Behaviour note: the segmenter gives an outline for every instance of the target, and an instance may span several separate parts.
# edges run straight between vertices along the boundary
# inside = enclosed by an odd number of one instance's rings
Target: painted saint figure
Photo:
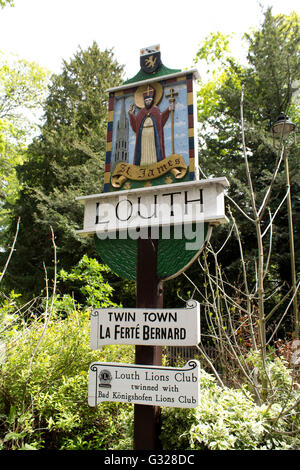
[[[153,86],[149,85],[142,87],[136,91],[135,102],[141,109],[135,115],[135,105],[129,106],[129,117],[131,126],[136,135],[136,141],[134,157],[134,165],[151,165],[165,158],[164,137],[164,133],[163,128],[167,121],[171,110],[174,110],[174,103],[170,104],[169,108],[161,112],[157,104],[161,99],[163,92],[161,85],[157,84],[153,84]]]

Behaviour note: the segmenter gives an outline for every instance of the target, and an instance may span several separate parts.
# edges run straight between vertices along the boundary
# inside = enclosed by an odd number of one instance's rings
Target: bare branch
[[[237,203],[227,194],[224,196],[227,197],[238,209],[247,219],[253,223],[256,221],[253,219],[245,213]]]
[[[250,196],[252,207],[252,208],[256,221],[258,216],[257,212],[254,192],[250,169],[247,155],[245,137],[245,132],[244,113],[243,108],[244,110],[244,86],[242,86],[241,98],[240,109],[241,118],[242,138],[242,147],[245,164],[246,174],[248,180],[248,184],[250,192]]]
[[[221,247],[216,253],[217,256],[223,249],[227,243],[230,238],[234,227],[232,226],[234,225],[232,225],[229,233],[225,241]]]
[[[12,254],[14,250],[15,245],[17,238],[19,230],[20,217],[19,216],[17,223],[17,225],[15,234],[12,246],[11,247],[9,255],[5,265],[2,274],[1,272],[0,281],[1,282],[3,278],[9,264]]]
[[[265,278],[268,272],[269,265],[271,256],[272,248],[272,243],[273,229],[271,213],[270,209],[268,208],[269,215],[270,221],[270,225],[269,223],[270,228],[269,245],[269,247],[267,259],[265,267],[265,271],[263,277],[264,278]],[[263,235],[262,236],[263,238]]]
[[[47,330],[48,326],[53,310],[53,306],[55,297],[56,289],[57,266],[56,247],[54,237],[54,233],[52,228],[50,225],[52,243],[54,252],[54,275],[53,288],[51,304],[48,316],[48,312],[49,294],[48,284],[47,271],[45,265],[44,266],[45,273],[46,291],[46,302],[45,321],[43,330],[38,342],[33,352],[30,360],[29,369],[29,375],[30,373],[34,357],[44,337]]]
[[[294,293],[293,294],[292,298],[291,298],[289,303],[285,311],[282,315],[281,318],[273,332],[268,341],[267,344],[269,344],[275,335],[279,328],[290,307],[293,302],[294,298],[297,294],[298,289],[299,289],[300,284],[300,280],[297,285]]]
[[[289,189],[288,189],[285,195],[280,203],[278,207],[274,213],[274,214],[269,224],[266,228],[262,235],[263,238],[269,229],[278,212],[286,199],[289,193]]]
[[[201,347],[198,345],[197,344],[197,348],[203,356],[208,364],[210,366],[214,373],[219,383],[222,388],[225,388],[225,386],[220,377],[218,373],[213,365],[213,364],[205,352],[205,350]]]
[[[291,293],[293,289],[293,286],[287,293],[275,306],[268,314],[266,317],[266,321],[268,321],[273,314],[275,313],[282,304],[289,296]]]
[[[258,212],[260,219],[262,219],[263,214],[268,204],[271,194],[271,192],[279,170],[284,156],[284,152],[285,150],[283,145],[282,150],[276,163],[275,171],[274,171],[271,182],[270,183],[267,191],[265,195],[264,199]]]

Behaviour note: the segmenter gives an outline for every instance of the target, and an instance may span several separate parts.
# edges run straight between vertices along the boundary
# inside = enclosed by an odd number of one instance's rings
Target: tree
[[[245,36],[249,46],[248,64],[242,65],[230,53],[230,37],[217,32],[211,33],[200,47],[195,60],[207,65],[207,76],[199,83],[198,100],[199,144],[199,154],[200,178],[206,178],[212,175],[228,177],[230,184],[226,199],[226,205],[231,211],[237,222],[245,252],[248,273],[255,279],[256,267],[253,261],[258,241],[249,220],[243,216],[235,203],[249,216],[251,212],[250,197],[242,148],[242,129],[240,115],[240,103],[242,86],[244,86],[244,122],[246,137],[246,148],[258,205],[264,200],[266,186],[270,183],[276,164],[278,150],[274,148],[270,126],[281,111],[287,112],[292,120],[299,126],[299,100],[295,99],[299,88],[299,17],[294,13],[289,16],[280,15],[273,17],[270,8],[265,12],[261,28]],[[291,284],[291,277],[286,203],[283,203],[272,225],[273,233],[272,260],[269,266],[267,278],[274,287],[284,285],[282,291],[283,296],[288,290]],[[229,234],[229,239],[218,259],[224,275],[236,285],[241,285],[243,278],[240,262],[239,242],[233,235],[231,224],[225,224],[213,230],[211,242],[217,252]],[[292,144],[289,148],[289,155],[295,237],[296,259],[300,259],[300,245],[297,235],[299,224],[299,159],[297,147]],[[273,185],[270,210],[273,215],[286,194],[286,182],[283,163]],[[171,287],[173,296],[179,288],[185,298],[193,294],[195,288],[181,276],[166,285],[167,296]],[[186,273],[190,279],[199,279],[199,285],[205,281],[197,264],[193,264]],[[281,325],[286,332],[291,331],[291,325],[288,319]],[[268,209],[264,215],[264,228],[269,225],[269,214]],[[276,75],[272,76],[272,70],[276,62]],[[280,63],[284,64],[281,73]],[[272,307],[277,299],[271,301]],[[270,242],[266,235],[265,242]]]
[[[206,83],[199,90],[199,117],[202,124],[200,162],[202,175],[228,176],[230,186],[227,196],[227,212],[230,223],[214,232],[211,241],[200,262],[202,283],[191,281],[200,299],[204,304],[207,323],[206,335],[217,345],[224,371],[228,369],[228,354],[253,388],[259,400],[265,400],[270,383],[266,368],[268,348],[275,345],[278,337],[288,341],[294,328],[292,315],[287,315],[293,296],[290,279],[290,260],[287,218],[285,200],[287,194],[284,167],[284,148],[281,144],[275,149],[269,127],[281,111],[288,113],[295,122],[299,122],[300,115],[297,103],[292,101],[294,84],[299,78],[299,18],[294,13],[289,17],[281,15],[273,17],[270,9],[265,12],[264,21],[260,30],[246,36],[249,43],[248,66],[240,66],[227,52],[227,38],[214,34],[200,50],[197,58],[209,59],[211,53],[219,52],[220,68],[214,71],[213,82]],[[263,386],[260,391],[257,386],[253,369],[247,357],[250,349],[259,350],[264,371]],[[291,143],[290,152],[292,191],[293,202],[299,203],[299,180],[296,175],[297,147]],[[294,222],[296,228],[299,219],[295,211]],[[275,66],[281,65],[282,73],[278,74]],[[201,347],[201,352],[205,357],[205,348]]]
[[[0,0],[0,8],[4,8],[6,6],[14,6],[14,0]]]
[[[45,92],[47,84],[48,72],[35,63],[21,59],[9,57],[5,58],[3,53],[0,52],[0,165],[0,200],[1,230],[5,229],[9,220],[10,212],[7,206],[4,208],[4,201],[13,205],[18,195],[19,187],[19,183],[16,172],[16,166],[24,163],[26,147],[36,132],[42,105],[45,97]]]
[[[260,206],[265,195],[265,187],[271,180],[273,171],[276,166],[277,152],[273,145],[270,129],[270,123],[274,122],[281,111],[287,112],[294,122],[299,123],[300,116],[299,109],[292,101],[294,84],[300,79],[299,68],[299,17],[294,13],[290,16],[272,16],[271,9],[265,11],[263,24],[259,30],[245,36],[249,44],[247,65],[243,66],[230,56],[228,49],[228,39],[217,34],[210,37],[199,51],[197,59],[210,61],[211,56],[219,58],[219,68],[215,68],[212,80],[202,85],[199,94],[199,119],[201,123],[200,153],[199,158],[202,175],[207,176],[211,174],[228,176],[230,187],[227,200],[239,224],[243,243],[247,246],[246,255],[250,260],[256,245],[256,239],[249,227],[249,221],[243,217],[233,202],[234,200],[248,216],[251,212],[250,201],[241,143],[240,100],[242,85],[244,89],[244,122],[246,134],[246,149],[256,190],[256,201]],[[290,286],[290,274],[287,214],[283,207],[273,224],[273,261],[270,275],[272,281],[285,282]],[[294,221],[295,227],[299,226],[299,211],[296,210],[299,203],[299,180],[296,172],[299,167],[296,146],[290,148],[290,168],[294,209]],[[239,259],[239,250],[237,242],[233,238],[222,256],[221,262],[228,275],[238,280],[236,265]],[[273,187],[273,198],[270,202],[270,210],[273,215],[286,192],[283,164]],[[264,216],[264,226],[267,227],[269,220],[268,210]],[[226,232],[227,228],[223,226],[217,233],[218,238],[221,231]],[[295,248],[300,255],[299,241]],[[254,271],[253,263],[247,266]]]
[[[19,199],[11,209],[16,219],[21,218],[19,234],[15,252],[8,271],[6,279],[28,294],[33,293],[38,294],[43,286],[44,273],[43,262],[48,272],[51,272],[52,260],[50,230],[50,224],[55,233],[60,265],[67,270],[76,264],[83,254],[94,254],[93,243],[89,240],[81,241],[74,232],[82,226],[83,210],[75,200],[75,196],[102,192],[106,138],[107,109],[108,95],[106,91],[109,87],[120,85],[122,68],[114,59],[112,52],[108,50],[101,52],[95,41],[85,52],[80,48],[69,62],[64,61],[62,73],[52,77],[45,106],[44,123],[41,129],[41,133],[28,148],[26,163],[18,168],[18,177],[22,185]],[[7,247],[15,229],[12,223],[7,234]]]

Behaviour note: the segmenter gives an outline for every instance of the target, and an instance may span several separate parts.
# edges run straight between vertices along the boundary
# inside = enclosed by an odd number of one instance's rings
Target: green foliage
[[[264,365],[261,357],[257,351],[251,351],[247,357],[247,362],[250,363],[256,375],[256,380],[258,383],[259,387],[262,387],[263,379],[267,373],[268,379],[268,383],[266,401],[269,402],[275,402],[284,407],[292,403],[292,401],[297,399],[298,389],[298,385],[293,382],[291,372],[288,368],[288,362],[281,357],[276,356],[271,350],[268,354]]]
[[[213,63],[214,64],[218,63],[220,67],[224,67],[227,61],[230,56],[230,35],[225,35],[219,32],[211,33],[206,37],[196,55],[195,61],[196,63],[201,60],[204,60],[208,66]],[[209,72],[210,68],[206,71]]]
[[[163,422],[161,439],[165,450],[185,449],[206,450],[272,450],[298,449],[300,445],[299,433],[292,430],[299,429],[299,406],[294,407],[298,394],[297,390],[293,390],[291,376],[281,360],[270,362],[270,367],[274,372],[271,377],[275,389],[283,391],[288,394],[288,400],[283,408],[282,397],[274,395],[269,404],[257,405],[245,387],[240,389],[222,388],[216,384],[212,376],[203,371],[201,372],[200,383],[201,394],[200,405],[192,410],[163,408]]]
[[[270,8],[265,13],[265,18],[261,29],[245,35],[249,45],[248,54],[248,60],[250,64],[252,73],[247,80],[251,95],[254,100],[251,105],[256,111],[258,118],[262,121],[266,121],[271,120],[273,123],[281,111],[292,113],[294,109],[290,109],[293,90],[293,83],[300,78],[299,70],[300,48],[300,18],[294,11],[290,16],[284,15],[273,16]]]
[[[16,300],[21,296],[13,291],[11,291],[9,296],[0,295],[1,302],[0,315],[0,342],[3,344],[4,341],[8,339],[13,338],[18,334],[18,327],[22,322],[17,312],[17,305]]]
[[[128,422],[128,414],[133,406],[116,403],[104,403],[98,407],[89,407],[87,403],[88,371],[90,363],[97,360],[133,362],[133,347],[108,346],[99,351],[91,351],[89,344],[89,331],[90,321],[88,311],[74,309],[64,320],[51,319],[41,344],[33,357],[33,353],[43,333],[44,320],[38,318],[28,326],[24,326],[17,341],[7,341],[5,360],[0,367],[0,408],[1,448],[6,449],[73,449],[96,450],[122,447],[122,438],[128,444],[130,429]]]
[[[33,119],[29,123],[29,118],[25,119],[24,108],[37,113],[38,107],[44,103],[46,83],[49,73],[37,64],[26,60],[15,57],[5,57],[1,51],[0,80],[0,88],[1,92],[0,105],[0,112],[1,118],[6,118],[12,121],[16,128],[18,123],[24,124],[25,121],[27,133],[34,125]]]
[[[262,204],[276,164],[277,151],[274,147],[269,125],[274,122],[281,111],[287,113],[294,122],[298,123],[300,118],[299,105],[293,98],[299,90],[299,16],[295,13],[289,16],[283,15],[272,16],[271,9],[266,9],[261,28],[244,36],[248,44],[248,64],[240,65],[230,54],[228,38],[218,33],[213,33],[204,43],[197,54],[196,61],[204,61],[210,64],[210,76],[206,82],[201,83],[198,95],[198,116],[201,126],[199,145],[199,160],[201,176],[207,177],[211,175],[227,177],[230,183],[228,194],[248,216],[252,216],[248,184],[242,151],[240,106],[241,98],[241,87],[244,86],[244,118],[246,147],[257,207]],[[287,212],[285,203],[272,223],[272,250],[270,264],[271,268],[265,278],[265,294],[272,300],[266,303],[266,311],[271,310],[275,304],[275,297],[270,296],[275,286],[283,285],[280,295],[285,294],[291,284]],[[255,288],[255,259],[257,251],[257,236],[253,225],[228,198],[226,202],[233,215],[239,228],[247,270],[250,291]],[[230,283],[243,290],[239,245],[233,234],[219,256],[219,262],[223,267],[224,275]],[[299,151],[293,143],[289,148],[289,158],[294,227],[299,226]],[[286,181],[283,163],[273,187],[269,204],[270,214],[274,215],[286,192]],[[213,232],[211,241],[216,250],[221,247],[229,232],[230,227],[223,225]],[[269,233],[263,239],[266,259],[270,244]],[[267,227],[269,223],[269,214],[267,209],[262,220],[262,227]],[[295,237],[296,260],[300,257],[300,243]],[[291,331],[291,325],[285,323],[286,330]]]
[[[5,58],[3,53],[0,52],[0,160],[0,200],[2,200],[0,211],[2,226],[8,223],[10,212],[8,207],[3,208],[3,201],[6,201],[7,205],[14,204],[18,196],[20,187],[16,171],[16,166],[23,164],[25,157],[26,146],[37,130],[39,115],[41,112],[41,107],[44,101],[48,75],[46,71],[35,63],[20,59],[10,57]]]
[[[36,137],[26,152],[26,162],[18,168],[17,176],[22,188],[18,199],[15,204],[6,205],[6,209],[12,212],[15,218],[6,232],[4,242],[8,251],[15,228],[15,220],[21,217],[20,231],[14,256],[10,265],[10,272],[5,281],[11,285],[20,284],[23,293],[38,295],[43,287],[43,262],[50,274],[52,267],[52,250],[49,224],[53,227],[59,249],[57,255],[63,269],[69,270],[86,254],[92,257],[95,253],[92,239],[80,239],[76,234],[76,230],[82,228],[83,208],[76,200],[76,196],[102,192],[106,142],[107,107],[108,99],[107,88],[121,84],[122,68],[115,60],[110,50],[101,51],[95,42],[86,50],[79,49],[70,62],[64,61],[61,75],[52,75],[44,110],[44,121],[40,136]]]
[[[116,305],[111,299],[113,290],[108,283],[103,280],[103,275],[109,269],[85,255],[71,273],[61,270],[61,277],[66,283],[77,284],[77,289],[83,293],[82,298],[84,306],[80,306],[69,293],[59,294],[54,293],[54,299],[45,298],[36,311],[32,309],[25,322],[22,318],[22,308],[17,305],[19,294],[12,292],[10,298],[3,295],[0,311],[0,340],[1,344],[0,367],[0,449],[41,449],[94,450],[115,448],[120,449],[132,446],[132,426],[128,421],[132,413],[132,405],[105,402],[98,407],[89,407],[87,401],[89,365],[94,361],[115,362],[133,362],[134,348],[129,346],[107,346],[98,351],[90,351],[90,308]],[[44,304],[43,314],[38,313]]]
[[[241,69],[235,59],[231,56],[230,49],[230,37],[219,32],[211,34],[205,39],[196,55],[195,60],[196,64],[202,61],[206,63],[207,69],[207,76],[205,80],[201,81],[199,90],[197,94],[198,100],[197,102],[198,120],[204,127],[206,121],[216,114],[216,109],[221,107],[223,103],[222,97],[220,93],[230,75],[234,81],[236,86],[240,89],[241,83],[241,79],[239,75]]]
[[[0,8],[4,8],[6,6],[14,6],[14,0],[0,0]]]
[[[1,338],[5,345],[5,355],[0,364],[0,445],[2,449],[89,450],[100,450],[113,449],[128,450],[132,448],[133,430],[133,406],[128,404],[105,402],[95,407],[89,407],[87,403],[88,377],[89,365],[95,361],[133,363],[134,359],[134,348],[130,346],[106,346],[97,351],[91,351],[89,344],[90,330],[89,309],[70,307],[62,320],[61,304],[55,299],[52,315],[44,332],[46,318],[32,316],[30,323],[18,324],[16,334],[16,317],[7,320],[7,315],[11,315],[14,299],[12,294],[11,303],[4,303],[0,313],[1,325],[6,327],[6,335]],[[300,441],[296,431],[300,425],[299,404],[295,406],[298,394],[284,360],[270,356],[267,365],[272,387],[266,403],[262,405],[257,404],[245,386],[240,389],[220,388],[211,375],[202,370],[200,381],[201,397],[199,406],[194,409],[162,408],[162,425],[161,440],[164,450],[219,450],[294,449],[300,447]],[[248,359],[257,375],[258,383],[262,371],[261,358],[253,352]]]
[[[69,291],[79,290],[83,297],[84,304],[93,308],[97,308],[111,306],[118,306],[114,303],[111,300],[113,289],[108,282],[105,281],[102,273],[108,274],[111,270],[106,266],[99,263],[96,259],[89,258],[85,254],[77,265],[68,273],[62,269],[59,274],[59,278],[66,284],[67,281]]]
[[[93,242],[78,240],[75,230],[82,226],[82,209],[74,202],[77,195],[102,192],[107,112],[107,88],[121,84],[122,68],[115,61],[110,50],[101,52],[95,43],[85,51],[80,49],[69,62],[64,61],[62,73],[52,77],[45,109],[45,119],[40,134],[26,150],[25,128],[27,124],[18,113],[22,105],[34,110],[43,88],[44,72],[22,61],[14,69],[3,63],[0,73],[1,96],[0,105],[0,139],[2,190],[7,201],[2,213],[21,217],[21,228],[15,252],[5,278],[10,295],[1,294],[0,323],[0,447],[4,449],[87,450],[132,449],[133,425],[133,405],[105,402],[94,408],[87,405],[88,371],[90,363],[96,360],[108,362],[134,362],[134,347],[108,346],[92,352],[89,345],[90,329],[89,308],[116,305],[122,300],[128,307],[134,296],[134,285],[113,279],[118,291],[113,300],[112,273],[92,258]],[[219,33],[213,33],[200,48],[196,59],[212,64],[211,79],[201,85],[198,97],[198,115],[202,126],[200,163],[203,174],[226,175],[230,181],[230,194],[247,214],[249,209],[247,184],[241,150],[240,99],[241,86],[245,85],[245,122],[247,134],[247,149],[258,202],[262,200],[273,169],[276,156],[266,130],[280,111],[290,109],[295,123],[300,120],[298,103],[291,103],[294,81],[299,79],[299,19],[297,15],[275,17],[267,10],[262,28],[246,36],[249,45],[248,66],[240,66],[230,54],[229,38]],[[264,386],[267,371],[268,382],[264,404],[257,403],[252,390],[243,385],[239,389],[221,388],[210,375],[201,371],[201,404],[195,409],[162,408],[162,441],[164,450],[214,450],[299,449],[300,410],[298,400],[299,392],[284,361],[270,354],[264,364],[256,352],[248,355],[247,362],[259,389]],[[60,266],[58,289],[51,304],[48,298],[38,305],[42,314],[27,309],[12,288],[18,285],[28,299],[34,293],[39,294],[44,285],[44,262],[50,279],[53,267],[50,223],[56,236]],[[283,270],[287,259],[286,218],[281,216],[274,223],[274,250],[276,254],[266,275],[266,285],[290,280]],[[237,243],[231,239],[222,255],[222,266],[234,284],[240,286],[238,267],[239,251]],[[247,269],[255,285],[255,267],[250,262],[256,241],[246,221],[240,224],[242,241],[246,248]],[[285,190],[284,174],[280,174],[273,191],[277,196],[271,209],[273,213]],[[298,191],[296,149],[291,148],[291,179],[294,191]],[[169,291],[170,304],[174,304],[174,293],[181,289],[188,298],[191,293],[181,277]],[[14,221],[3,238],[8,252],[14,233]],[[191,267],[191,277],[199,276],[199,267]],[[227,235],[227,227],[220,228],[217,233]],[[0,0],[0,7],[13,2]]]
[[[197,423],[194,409],[186,409],[163,407],[162,410],[162,423],[160,439],[164,450],[189,450],[190,446],[188,432],[191,427]]]

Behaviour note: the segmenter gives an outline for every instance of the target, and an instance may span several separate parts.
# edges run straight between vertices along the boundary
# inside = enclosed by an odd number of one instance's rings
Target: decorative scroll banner
[[[144,365],[112,363],[91,363],[89,371],[88,405],[95,406],[104,401],[120,402],[183,408],[194,408],[199,405],[200,397],[200,363],[195,360],[190,360],[183,368],[165,367],[150,365]]]
[[[180,179],[184,177],[188,168],[184,158],[179,154],[173,154],[161,161],[149,166],[141,166],[125,163],[118,163],[113,172],[111,178],[111,183],[113,187],[118,188],[122,187],[122,186],[127,179],[138,181],[145,181],[157,178],[162,175],[171,172],[176,179]]]

